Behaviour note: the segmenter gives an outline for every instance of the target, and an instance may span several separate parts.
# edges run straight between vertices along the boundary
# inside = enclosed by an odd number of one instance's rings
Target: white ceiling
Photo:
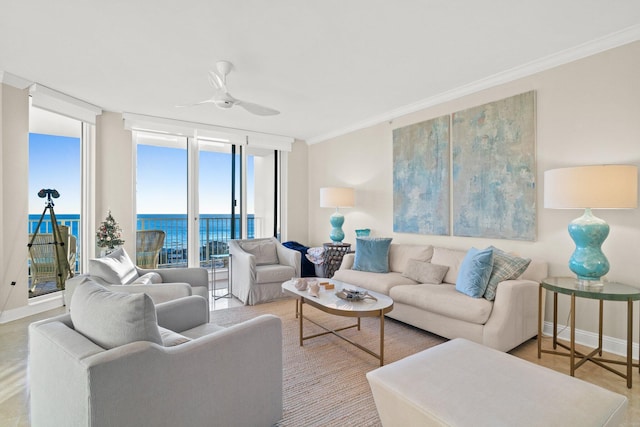
[[[501,82],[640,39],[640,0],[538,0],[534,1],[478,0],[235,0],[133,0],[0,0],[0,69],[114,112],[129,112],[289,136],[314,142]],[[231,93],[237,98],[281,110],[280,116],[257,117],[241,109],[222,110],[210,104],[181,109],[174,106],[208,99],[213,93],[206,74],[222,58],[236,65],[227,82]]]

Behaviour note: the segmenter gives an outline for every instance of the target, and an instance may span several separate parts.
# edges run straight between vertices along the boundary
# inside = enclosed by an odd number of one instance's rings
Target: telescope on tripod
[[[37,193],[40,198],[47,198],[44,209],[31,238],[27,246],[31,252],[32,246],[41,244],[48,245],[54,245],[54,252],[56,276],[56,287],[60,290],[64,290],[65,286],[65,282],[68,277],[73,277],[73,271],[67,258],[67,248],[65,248],[66,243],[63,239],[54,211],[54,204],[53,200],[61,197],[58,191],[54,189],[42,189]],[[44,243],[34,243],[39,232],[42,223],[47,211],[49,212],[52,231],[53,241]],[[32,287],[35,288],[35,283]]]

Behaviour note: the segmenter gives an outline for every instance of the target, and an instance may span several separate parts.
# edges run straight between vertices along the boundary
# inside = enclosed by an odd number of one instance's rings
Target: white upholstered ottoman
[[[626,397],[600,387],[464,339],[455,339],[369,372],[367,376],[383,426],[423,426],[430,425],[463,426],[617,426],[624,418],[627,405]]]

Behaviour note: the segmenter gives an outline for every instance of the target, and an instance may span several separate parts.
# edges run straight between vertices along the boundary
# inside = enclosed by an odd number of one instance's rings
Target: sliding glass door
[[[159,230],[165,232],[164,243],[159,253],[158,267],[185,267],[189,264],[188,213],[188,200],[187,181],[188,173],[187,150],[187,138],[172,135],[137,132],[135,136],[137,144],[137,174],[136,191],[137,231],[146,230]],[[142,240],[139,233],[137,240]]]
[[[160,267],[192,266],[215,267],[217,263],[226,266],[229,240],[233,239],[277,236],[279,232],[278,151],[256,148],[247,148],[246,144],[234,143],[226,139],[206,138],[190,138],[159,133],[136,131],[135,136],[137,147],[137,199],[138,229],[160,229],[165,231],[166,237],[160,256]]]
[[[240,238],[242,234],[238,198],[240,193],[239,178],[240,157],[237,153],[239,147],[226,143],[209,139],[198,139],[198,190],[200,258],[201,264],[206,266],[227,265],[225,257],[228,253],[228,240]]]
[[[280,199],[279,184],[278,151],[251,147],[247,147],[246,151],[247,155],[246,168],[247,220],[248,238],[259,238],[275,236],[279,238],[280,234],[279,213]]]

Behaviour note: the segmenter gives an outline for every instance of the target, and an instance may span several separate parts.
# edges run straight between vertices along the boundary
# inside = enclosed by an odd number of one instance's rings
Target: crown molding
[[[333,131],[310,138],[305,142],[309,145],[318,143],[391,120],[484,90],[544,71],[584,58],[627,44],[640,40],[640,25],[635,25],[625,29],[577,46],[493,75],[408,105],[404,106]]]
[[[6,71],[0,71],[0,83],[8,85],[22,90],[27,88],[33,84],[34,82],[28,80],[13,74]]]

